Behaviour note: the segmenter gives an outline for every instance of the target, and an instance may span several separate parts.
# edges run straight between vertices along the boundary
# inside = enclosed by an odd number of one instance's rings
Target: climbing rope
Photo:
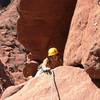
[[[51,77],[51,100],[53,100],[53,92],[54,92],[53,88],[55,88],[56,90],[57,95],[58,99],[59,100],[61,100],[59,91],[56,83],[54,70],[49,69],[51,68],[45,67],[46,68],[41,68],[38,72],[35,77],[41,76],[39,75],[44,72],[45,73],[50,74],[48,75],[53,75],[49,77]],[[54,86],[55,87],[53,87],[53,86]],[[54,100],[55,100],[55,99],[54,98]]]
[[[58,100],[61,100],[59,91],[56,83],[54,70],[50,71],[52,72],[52,79],[51,83],[52,81],[51,88],[51,92],[52,96],[51,94],[51,100],[53,100],[53,91],[54,93],[53,88],[52,86],[54,85],[55,88],[57,93]]]

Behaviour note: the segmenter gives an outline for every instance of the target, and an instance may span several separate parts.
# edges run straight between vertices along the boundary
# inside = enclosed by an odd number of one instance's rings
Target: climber
[[[51,48],[48,50],[48,57],[44,59],[43,63],[38,66],[38,71],[35,76],[36,77],[43,73],[43,72],[50,73],[50,70],[55,68],[61,65],[62,65],[62,60],[60,56],[60,54],[57,49],[58,48],[53,48],[55,47]]]

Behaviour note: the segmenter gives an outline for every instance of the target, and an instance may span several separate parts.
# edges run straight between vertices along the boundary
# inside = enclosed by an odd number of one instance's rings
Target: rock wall
[[[17,33],[16,28],[17,20],[19,16],[16,7],[17,9],[18,1],[19,0],[13,0],[11,4],[9,5],[8,6],[8,7],[1,10],[0,11],[0,60],[3,64],[3,65],[7,67],[7,69],[6,70],[4,69],[5,72],[7,70],[9,74],[10,71],[10,74],[14,77],[12,77],[14,81],[14,84],[19,84],[25,81],[24,76],[23,78],[23,74],[22,72],[24,67],[25,67],[24,63],[26,62],[26,53],[24,52],[24,48],[19,42],[17,39]],[[12,73],[11,70],[8,69],[15,69]],[[4,78],[2,74],[1,78]],[[0,70],[0,72],[1,71],[3,70]],[[1,65],[0,67],[1,68]],[[1,72],[0,73],[1,75]]]
[[[24,84],[19,85],[10,87],[6,90],[2,96],[1,100],[14,100],[16,97],[16,100],[28,100],[32,99],[37,100],[47,100],[52,99],[56,100],[59,98],[62,100],[100,100],[100,81],[93,80],[98,84],[93,83],[88,75],[85,71],[86,70],[92,78],[96,78],[100,79],[99,60],[99,48],[100,50],[99,43],[99,22],[100,8],[98,0],[78,0],[76,8],[72,22],[64,54],[64,65],[74,65],[72,66],[61,66],[54,69],[55,74],[53,78],[51,75],[44,74],[37,78],[32,78]],[[27,49],[29,49],[32,54],[32,59],[41,61],[47,54],[47,50],[50,46],[54,46],[58,47],[62,54],[67,36],[67,34],[70,24],[70,22],[76,2],[76,0],[72,1],[62,0],[63,1],[58,0],[48,1],[43,0],[39,2],[34,0],[34,2],[31,0],[28,1],[22,0],[18,9],[20,15],[20,19],[18,21],[18,25],[19,39]],[[12,5],[8,10],[1,14],[0,19],[0,38],[0,53],[0,59],[5,65],[10,66],[16,65],[21,67],[26,61],[25,50],[23,46],[15,39],[17,39],[16,35],[17,35],[15,28],[16,28],[16,23],[18,16],[16,16],[16,0],[13,7]],[[32,64],[28,64],[25,68],[24,73],[27,78],[34,69]],[[14,73],[15,80],[17,84],[24,82],[25,78],[22,80],[23,75],[18,73]],[[5,66],[0,65],[0,74],[3,79],[6,74],[1,74],[6,71],[4,69]],[[75,66],[78,67],[82,66],[86,69],[74,68]],[[58,92],[60,94],[57,94],[57,90]]]
[[[5,66],[12,67],[17,66],[17,67],[21,65],[25,62],[25,56],[24,47],[18,42],[17,37],[17,33],[16,28],[17,20],[19,15],[18,15],[16,7],[17,7],[18,3],[18,1],[16,0],[14,0],[8,7],[4,9],[4,11],[0,13],[0,58],[2,62]]]
[[[85,69],[93,79],[94,78],[100,79],[100,37],[100,21],[99,23],[100,17],[100,2],[97,0],[78,0],[74,14],[72,21],[70,30],[67,43],[65,48],[64,57],[64,65],[83,66]]]
[[[8,87],[15,84],[14,83],[14,82],[11,75],[7,70],[7,67],[2,64],[0,60],[0,93],[1,95],[3,91]]]
[[[54,71],[55,75],[54,78],[50,75],[44,74],[37,78],[33,78],[29,80],[23,88],[13,95],[8,97],[8,95],[7,90],[3,96],[5,99],[3,100],[14,100],[16,97],[16,100],[99,100],[100,98],[100,92],[99,88],[96,87],[93,83],[88,75],[84,70],[79,68],[75,68],[72,66],[59,66],[61,67],[57,67]],[[14,92],[13,87],[11,90],[9,87],[9,93],[13,93]],[[57,89],[58,89],[59,96],[58,96],[56,88]],[[56,82],[56,87],[55,85]],[[17,88],[16,90],[18,90]]]
[[[20,19],[18,20],[17,29],[19,34],[18,38],[19,40],[32,54],[31,58],[38,61],[42,61],[47,55],[47,50],[51,47],[57,47],[59,51],[63,54],[63,52],[65,45],[67,37],[67,34],[69,29],[71,18],[73,14],[74,9],[76,2],[76,0],[73,1],[69,0],[27,0],[21,0],[20,5],[18,8],[19,13],[20,15]]]

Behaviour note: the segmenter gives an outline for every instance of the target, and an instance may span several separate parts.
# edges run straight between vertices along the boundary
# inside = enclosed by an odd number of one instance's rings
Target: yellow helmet
[[[48,56],[53,56],[59,53],[57,49],[58,48],[50,48],[48,51]]]

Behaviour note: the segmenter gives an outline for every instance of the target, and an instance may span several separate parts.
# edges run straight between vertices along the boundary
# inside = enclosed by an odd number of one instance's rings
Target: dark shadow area
[[[75,9],[77,1],[78,0],[67,0],[67,5],[68,3],[66,10],[67,18],[66,23],[66,27],[65,29],[66,33],[65,31],[65,36],[66,38],[66,34],[67,32],[67,36],[68,38],[68,35],[71,23],[72,19]],[[67,38],[65,39],[67,40]]]
[[[86,70],[87,74],[90,73],[90,74],[89,77],[90,75],[91,80],[97,88],[100,88],[100,79],[92,79],[91,76],[94,76],[92,74],[94,73],[93,70],[88,70],[92,72],[87,72]],[[78,67],[84,69],[83,65],[81,64],[74,64],[70,66]]]
[[[11,0],[0,0],[0,9],[8,6],[11,2]]]
[[[95,85],[97,88],[100,88],[100,79],[93,79],[92,80],[91,75],[89,75],[91,79],[91,80]],[[78,67],[84,69],[83,65],[81,64],[75,64],[71,66]],[[94,72],[92,70],[88,70],[92,72],[87,72],[87,75],[89,73],[93,74]]]
[[[0,93],[4,93],[2,92],[8,87],[14,85],[14,81],[11,76],[11,74],[7,71],[7,67],[2,64],[0,60]]]
[[[91,67],[86,70],[86,71],[89,75],[92,81],[95,85],[96,87],[100,88],[100,79],[99,78],[100,74],[100,70],[97,70],[93,67]]]
[[[96,87],[100,88],[100,79],[91,79],[92,81],[96,86]]]
[[[69,66],[73,66],[76,67],[83,69],[84,69],[83,65],[80,63],[75,63]]]
[[[66,23],[65,28],[66,29],[62,31],[65,31],[63,33],[65,34],[63,34],[65,38],[64,41],[64,47],[65,47],[68,37],[70,29],[70,27],[73,16],[77,2],[77,0],[67,0],[66,5],[67,3],[66,12],[67,17],[65,23]],[[62,53],[64,54],[64,52]],[[63,56],[64,56],[65,55],[63,55]]]
[[[81,64],[77,64],[73,66],[78,67],[84,69],[83,65]]]

